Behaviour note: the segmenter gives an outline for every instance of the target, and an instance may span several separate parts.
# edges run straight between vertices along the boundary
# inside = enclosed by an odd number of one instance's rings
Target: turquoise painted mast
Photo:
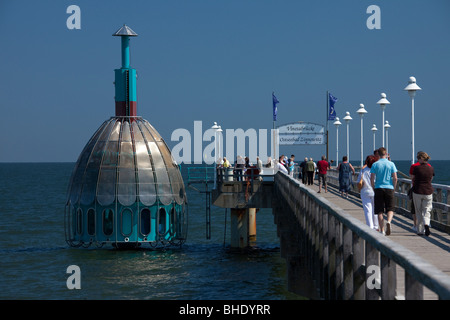
[[[137,115],[136,86],[136,70],[130,67],[130,37],[136,37],[137,35],[133,30],[124,24],[121,28],[114,33],[113,36],[121,36],[121,45],[122,65],[121,69],[115,69],[115,90],[116,112],[116,116],[121,116],[134,117]]]
[[[104,122],[94,134],[83,149],[75,165],[69,185],[65,210],[65,230],[66,242],[71,246],[80,246],[87,247],[91,245],[102,246],[108,243],[117,248],[133,248],[146,244],[152,247],[171,244],[179,245],[185,242],[187,235],[187,200],[184,184],[180,170],[163,138],[148,121],[136,115],[136,70],[130,67],[130,38],[138,35],[125,24],[113,36],[121,36],[122,67],[115,70],[115,116]]]

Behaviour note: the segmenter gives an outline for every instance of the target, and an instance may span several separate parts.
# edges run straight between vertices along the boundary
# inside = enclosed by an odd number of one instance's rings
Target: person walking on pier
[[[348,198],[348,194],[352,180],[352,173],[355,174],[355,170],[352,165],[348,162],[348,158],[347,156],[343,156],[343,160],[342,161],[339,165],[337,171],[338,169],[339,175],[339,191],[341,192],[341,196],[344,197],[344,193],[346,198]]]
[[[288,165],[289,175],[292,177],[294,177],[294,172],[295,164],[294,159],[295,161],[295,156],[293,155],[292,154],[288,161]]]
[[[372,165],[370,172],[371,174],[371,184],[375,191],[374,202],[375,212],[378,216],[380,232],[386,235],[390,235],[392,230],[391,222],[393,218],[395,206],[394,190],[395,190],[397,183],[397,169],[395,164],[387,159],[387,153],[385,148],[381,146],[378,150],[380,159]],[[384,224],[383,213],[386,211],[387,216],[386,231],[384,229]]]
[[[284,156],[280,156],[280,157],[276,165],[278,171],[281,171],[287,174],[288,174],[288,172],[285,165],[283,164],[283,160]]]
[[[245,161],[243,157],[239,155],[238,154],[235,165],[236,181],[243,181],[242,176],[243,178],[243,173],[245,166]]]
[[[413,190],[414,184],[413,177],[413,171],[415,167],[420,165],[420,163],[418,160],[416,163],[412,164],[410,168],[409,173],[411,180],[411,188],[410,193],[408,193],[409,198],[411,201],[411,207],[410,212],[413,218],[413,226],[412,228],[413,232],[417,233],[417,220],[415,212],[415,208],[414,204],[413,195],[412,193],[414,189]],[[428,166],[432,166],[428,163],[427,161]],[[418,151],[421,152],[423,151]]]
[[[314,179],[315,164],[314,163],[312,158],[310,158],[310,159],[306,164],[307,182],[308,185],[313,185]]]
[[[362,181],[362,187],[360,190],[360,197],[362,202],[366,223],[369,227],[376,230],[379,228],[378,223],[378,217],[375,213],[374,208],[374,191],[371,184],[370,179],[371,174],[370,173],[371,168],[374,162],[378,160],[374,155],[368,155],[365,161],[365,164],[363,168],[360,172],[357,181]]]
[[[300,168],[302,183],[305,184],[307,183],[307,176],[306,169],[306,165],[308,161],[308,159],[306,156],[304,160],[300,165]]]
[[[429,157],[427,153],[421,151],[416,155],[420,165],[414,167],[412,176],[413,186],[413,198],[417,222],[417,234],[429,236],[430,234],[430,219],[432,207],[433,193],[433,188],[431,182],[434,175],[434,168],[428,164]]]
[[[330,164],[327,160],[325,156],[323,154],[320,161],[319,160],[317,164],[318,170],[318,178],[319,188],[318,193],[322,192],[321,191],[321,181],[326,194],[327,190],[327,181],[326,183],[327,170],[330,169]]]

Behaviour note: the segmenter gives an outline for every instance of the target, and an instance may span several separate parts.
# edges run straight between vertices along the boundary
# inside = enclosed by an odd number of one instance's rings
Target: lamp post
[[[360,161],[361,168],[362,170],[363,164],[363,117],[367,112],[367,110],[365,109],[363,104],[360,104],[360,108],[357,111],[357,112],[360,116],[361,120],[361,143],[360,141],[361,149],[361,163]]]
[[[391,103],[386,99],[386,95],[385,93],[381,93],[381,99],[376,103],[379,104],[382,110],[382,127],[384,126],[385,120],[385,106]],[[382,147],[385,147],[385,141],[384,130],[382,130]]]
[[[217,124],[217,122],[214,122],[214,125],[210,128],[214,130],[215,144],[215,153],[214,155],[215,159],[214,176],[214,189],[216,189],[217,185],[217,179],[216,181],[217,171],[218,158],[217,153],[217,132],[219,128],[219,127]]]
[[[350,163],[349,150],[349,123],[352,119],[349,112],[346,112],[346,116],[342,119],[346,121],[347,125],[347,158]]]
[[[388,141],[389,141],[388,136],[388,129],[392,126],[390,126],[388,121],[385,121],[384,128],[386,136],[386,150],[389,155],[389,149],[388,144],[389,146]]]
[[[339,127],[342,123],[340,122],[338,117],[336,117],[335,120],[335,122],[333,123],[336,127],[336,158],[336,167],[337,167],[339,162],[338,157],[338,145],[339,137],[338,132]]]
[[[223,130],[222,131],[221,126],[219,126],[218,130],[217,128],[217,133],[219,133],[218,136],[218,159],[221,159],[222,158],[221,147],[221,137]]]
[[[377,129],[375,124],[373,124],[373,128],[372,126],[371,130],[373,133],[373,147],[374,151],[376,149],[375,136],[376,133],[378,129]]]
[[[409,79],[409,83],[407,87],[404,88],[405,91],[408,91],[409,96],[411,97],[412,105],[411,109],[412,129],[412,164],[414,163],[415,155],[415,151],[414,130],[414,98],[417,90],[421,90],[421,89],[416,83],[416,78],[411,76]]]

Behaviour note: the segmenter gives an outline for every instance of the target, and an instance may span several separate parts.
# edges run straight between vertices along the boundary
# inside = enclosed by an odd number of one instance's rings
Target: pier
[[[236,181],[218,172],[216,187],[212,192],[212,203],[217,206],[231,209],[232,217],[231,246],[240,248],[251,245],[256,233],[254,218],[258,208],[272,208],[279,238],[281,256],[286,259],[288,288],[292,292],[319,299],[365,300],[424,299],[450,299],[450,241],[448,217],[450,195],[448,186],[434,185],[435,190],[432,219],[432,233],[430,237],[420,237],[411,230],[412,222],[409,216],[409,202],[406,194],[411,184],[408,179],[400,179],[396,192],[397,206],[393,224],[393,233],[389,236],[385,236],[369,228],[365,223],[362,205],[357,192],[351,192],[349,199],[341,198],[335,186],[337,179],[336,172],[330,171],[328,177],[329,185],[327,193],[317,193],[318,185],[306,186],[300,181],[280,172],[263,175],[260,180],[258,176],[248,176],[241,181]]]

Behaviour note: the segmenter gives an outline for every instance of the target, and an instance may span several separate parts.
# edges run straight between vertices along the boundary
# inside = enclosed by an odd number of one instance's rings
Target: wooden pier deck
[[[386,237],[412,251],[425,260],[446,274],[450,276],[450,235],[432,228],[430,237],[423,236],[419,236],[412,231],[412,227],[413,223],[411,219],[401,214],[394,214],[394,218],[392,224],[392,230],[391,235]],[[329,185],[327,194],[322,187],[322,190],[318,195],[328,200],[365,224],[365,219],[360,198],[353,195],[349,195],[348,199],[341,197],[339,191],[334,187]],[[404,281],[400,281],[404,276],[404,269],[397,265],[397,279],[399,279],[396,296],[401,299],[405,296],[404,289]],[[437,299],[437,295],[425,287],[424,290],[424,299]],[[312,186],[306,186],[310,189],[318,191],[318,184],[316,180]]]

